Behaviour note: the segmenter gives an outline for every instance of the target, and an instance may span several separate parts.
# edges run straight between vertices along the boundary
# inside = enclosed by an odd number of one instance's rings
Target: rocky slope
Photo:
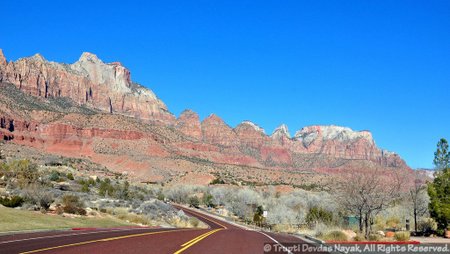
[[[398,155],[379,149],[368,131],[354,131],[348,128],[333,126],[309,126],[297,131],[292,138],[286,125],[282,125],[269,136],[258,125],[246,120],[233,129],[214,113],[202,121],[194,111],[186,110],[176,119],[153,92],[132,82],[129,71],[118,63],[104,63],[93,54],[85,53],[74,64],[63,64],[46,61],[41,55],[20,59],[14,62],[7,62],[0,49],[0,136],[3,140],[39,149],[50,153],[87,158],[118,171],[134,172],[138,176],[160,180],[207,165],[217,168],[221,165],[229,165],[276,170],[280,169],[297,171],[312,170],[323,172],[335,169],[348,169],[360,167],[375,167],[408,169],[407,165]]]
[[[27,94],[46,98],[57,97],[68,97],[80,105],[87,105],[93,108],[112,113],[119,113],[150,121],[159,121],[169,124],[173,123],[175,117],[168,112],[166,106],[152,91],[132,82],[130,71],[118,62],[110,63],[103,63],[96,55],[89,53],[83,53],[77,62],[70,64],[64,64],[47,61],[44,57],[39,54],[15,61],[7,62],[0,48],[0,82],[12,83]]]

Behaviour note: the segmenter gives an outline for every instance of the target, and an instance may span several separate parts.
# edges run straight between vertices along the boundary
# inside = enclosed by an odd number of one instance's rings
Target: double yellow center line
[[[209,231],[187,242],[181,245],[182,248],[174,253],[174,254],[178,254],[184,251],[189,248],[195,244],[199,242],[210,235],[211,235],[221,230],[223,230],[223,228],[218,228],[220,229],[214,229],[216,230]]]
[[[152,232],[135,234],[116,237],[105,238],[101,239],[88,241],[80,242],[52,247],[38,249],[29,251],[22,252],[19,254],[28,254],[40,252],[68,247],[78,246],[83,245],[94,243],[105,242],[117,240],[130,238],[137,237],[152,235],[166,233],[172,232],[176,232],[192,230],[193,229],[183,229],[179,230],[169,230]]]
[[[105,242],[123,239],[159,234],[166,233],[195,230],[196,229],[182,229],[178,230],[168,230],[152,232],[143,233],[127,235],[123,236],[100,239],[74,243],[39,249],[28,251],[23,252],[20,254],[28,254],[40,252],[68,247],[71,247],[85,245],[93,243]],[[209,236],[221,230],[227,229],[227,227],[216,221],[214,221],[196,212],[190,212],[196,215],[209,221],[222,227],[222,228],[215,229],[207,232],[181,245],[182,248],[173,254],[178,254],[182,252]]]

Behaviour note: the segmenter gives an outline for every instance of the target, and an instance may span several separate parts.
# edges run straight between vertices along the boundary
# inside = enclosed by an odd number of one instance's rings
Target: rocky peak
[[[284,124],[277,128],[270,137],[264,134],[264,129],[249,121],[244,121],[233,129],[214,113],[201,122],[199,116],[191,110],[186,110],[176,119],[167,109],[163,102],[150,90],[131,81],[130,72],[125,67],[118,63],[104,63],[95,55],[91,53],[83,53],[77,62],[70,64],[63,64],[47,61],[39,54],[28,58],[7,62],[0,49],[0,82],[11,83],[26,94],[43,98],[62,97],[69,98],[78,105],[83,105],[110,113],[127,115],[146,121],[161,123],[169,127],[171,133],[173,127],[185,137],[184,141],[207,146],[202,150],[198,150],[212,161],[252,163],[256,160],[261,162],[260,166],[275,163],[289,167],[295,167],[300,165],[302,156],[310,154],[321,154],[316,158],[329,158],[315,165],[337,165],[332,159],[337,157],[340,166],[340,159],[355,160],[368,160],[383,166],[396,167],[406,166],[399,156],[379,149],[373,141],[371,133],[367,131],[354,131],[349,128],[334,126],[311,126],[303,128],[295,134],[295,138],[291,139],[288,127]],[[168,147],[178,145],[170,142],[164,145]],[[176,146],[169,149],[175,152]],[[113,135],[120,139],[122,135]],[[220,149],[215,149],[211,145],[216,146]],[[210,155],[207,151],[214,151]],[[69,139],[75,136],[70,134]]]
[[[65,64],[46,61],[42,55],[38,54],[12,62],[1,68],[0,75],[0,80],[11,83],[29,95],[47,98],[52,97],[68,97],[80,105],[85,104],[106,112],[119,113],[136,117],[140,119],[173,124],[175,119],[173,115],[169,113],[165,104],[155,96],[152,91],[144,87],[134,85],[131,79],[130,71],[118,63],[108,64],[104,63],[94,54],[86,52],[81,55],[78,61],[72,64]],[[0,63],[5,62],[3,54],[0,55]]]
[[[296,132],[295,137],[297,140],[301,140],[305,143],[308,144],[315,140],[316,138],[321,137],[323,141],[334,140],[344,142],[353,141],[359,139],[365,139],[371,143],[374,143],[372,135],[369,131],[355,131],[347,127],[345,127],[330,125],[332,126],[310,126],[302,128],[301,130]]]
[[[199,115],[195,112],[189,109],[184,110],[181,114],[180,113],[179,119],[186,118],[192,118],[199,119]]]
[[[239,124],[236,128],[237,129],[241,127],[243,127],[247,126],[251,128],[257,132],[264,134],[265,134],[265,130],[259,126],[254,123],[250,121],[243,121],[243,122]]]
[[[234,131],[238,137],[241,144],[242,145],[255,148],[259,148],[263,146],[266,142],[271,143],[269,139],[262,128],[252,122],[248,121],[245,121],[241,123],[234,129]]]
[[[202,135],[200,120],[198,114],[191,110],[186,110],[182,112],[177,120],[175,127],[184,134],[188,136],[193,137],[197,139],[201,139]]]
[[[47,62],[47,60],[40,54],[38,53],[29,58],[30,60],[38,62]]]
[[[0,49],[0,65],[6,65],[7,63],[6,59],[3,53],[2,49]]]
[[[79,62],[88,62],[95,63],[100,64],[98,63],[103,63],[95,54],[87,52],[83,52],[78,61]]]
[[[225,146],[233,146],[238,144],[239,142],[236,134],[231,127],[226,124],[221,118],[214,114],[212,114],[205,119],[204,119],[201,125],[203,137],[203,140],[209,143],[213,144],[217,144]]]
[[[71,65],[70,66],[71,69],[83,74],[88,78],[94,83],[100,84],[104,84],[108,86],[113,90],[123,93],[130,93],[132,92],[130,88],[132,84],[131,77],[129,70],[121,65],[115,64],[106,64],[101,60],[94,54],[88,52],[84,52],[81,56],[78,61]]]
[[[222,124],[226,125],[224,121],[218,116],[215,114],[210,114],[208,117],[203,120],[202,125],[203,123],[210,124],[215,124],[222,125]]]
[[[282,138],[286,138],[289,139],[291,138],[287,125],[283,124],[282,125],[275,129],[271,136],[274,139],[278,140]]]
[[[115,61],[117,62],[112,62],[108,64],[110,65],[119,66],[123,66],[121,62]]]

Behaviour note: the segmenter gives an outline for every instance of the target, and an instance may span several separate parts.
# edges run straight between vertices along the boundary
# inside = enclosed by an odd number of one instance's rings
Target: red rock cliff
[[[13,83],[12,88],[16,87],[26,94],[37,97],[44,104],[50,101],[44,98],[59,97],[69,97],[78,105],[85,105],[106,112],[116,113],[129,116],[149,122],[160,122],[158,132],[140,121],[115,114],[104,114],[111,118],[112,124],[105,123],[104,118],[88,127],[77,127],[77,122],[92,122],[92,118],[85,118],[83,114],[78,119],[56,124],[51,116],[43,122],[35,112],[29,112],[30,117],[21,117],[25,111],[33,111],[28,105],[19,109],[14,101],[15,95],[0,93],[0,138],[35,145],[37,141],[48,147],[49,143],[56,144],[66,144],[67,151],[81,144],[96,152],[90,145],[94,139],[114,139],[129,145],[131,149],[139,150],[129,140],[149,139],[152,146],[151,152],[166,156],[179,150],[178,154],[187,157],[200,157],[215,162],[268,167],[300,168],[318,164],[302,163],[308,160],[324,160],[319,164],[324,167],[330,166],[334,158],[348,160],[361,160],[373,162],[378,165],[392,167],[407,167],[405,162],[396,154],[378,149],[369,131],[354,131],[348,128],[335,126],[310,126],[297,131],[292,138],[286,125],[282,125],[269,136],[253,122],[245,121],[233,129],[220,118],[213,114],[201,122],[197,114],[189,110],[183,112],[177,119],[169,112],[163,102],[157,98],[153,92],[132,82],[129,71],[119,63],[104,63],[93,54],[85,53],[74,64],[63,64],[47,61],[39,54],[12,62],[7,62],[0,49],[0,83]],[[125,122],[113,127],[117,117],[126,118]],[[139,128],[131,126],[130,119],[139,122]],[[130,128],[130,131],[117,131],[117,126]],[[112,148],[106,150],[115,154],[119,153]],[[148,154],[146,148],[138,148]]]
[[[46,98],[51,97],[68,97],[80,105],[87,105],[100,110],[113,113],[118,113],[136,117],[143,120],[161,122],[168,124],[174,124],[174,116],[168,112],[166,105],[160,100],[156,96],[152,91],[132,82],[130,71],[118,63],[104,63],[93,54],[84,52],[77,62],[70,64],[64,64],[46,61],[41,55],[37,54],[31,57],[23,58],[16,61],[7,62],[0,49],[0,82],[7,82],[12,83],[27,94]]]

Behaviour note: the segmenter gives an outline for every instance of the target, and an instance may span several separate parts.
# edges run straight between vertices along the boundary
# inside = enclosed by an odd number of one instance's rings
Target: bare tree
[[[415,227],[414,228],[417,233],[418,230],[418,217],[424,216],[428,212],[428,208],[429,198],[427,192],[427,188],[426,181],[416,171],[414,180],[412,185],[409,190],[409,200],[412,207]]]
[[[366,205],[365,200],[362,195],[364,186],[363,179],[361,178],[349,179],[346,177],[341,178],[339,183],[340,187],[338,194],[338,198],[340,203],[349,213],[357,216],[359,220],[359,230],[361,234],[364,230],[363,225],[363,221],[364,209]]]
[[[405,180],[401,176],[402,172],[398,170],[364,169],[353,170],[342,177],[339,182],[339,199],[343,207],[349,212],[359,216],[359,227],[360,231],[365,233],[366,237],[368,237],[372,230],[371,226],[374,217],[379,213],[394,203],[401,195],[401,187]]]

